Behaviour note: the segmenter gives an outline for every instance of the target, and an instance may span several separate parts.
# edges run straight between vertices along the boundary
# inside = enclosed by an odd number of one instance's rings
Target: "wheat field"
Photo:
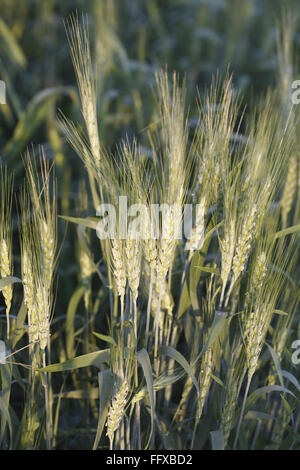
[[[300,297],[299,272],[300,192],[300,108],[297,101],[299,26],[296,2],[288,1],[284,11],[277,2],[250,0],[236,12],[236,0],[203,2],[178,0],[163,7],[157,2],[112,0],[60,2],[47,0],[40,12],[34,2],[24,2],[17,12],[4,0],[0,21],[0,78],[6,83],[6,104],[1,105],[0,274],[0,449],[46,450],[300,450]],[[34,55],[30,52],[33,39],[41,38]]]

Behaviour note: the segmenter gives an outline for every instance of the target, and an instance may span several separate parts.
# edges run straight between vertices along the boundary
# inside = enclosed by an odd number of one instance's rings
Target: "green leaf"
[[[59,217],[69,222],[71,222],[77,224],[82,225],[89,228],[96,230],[98,223],[94,218],[78,218],[74,217],[66,216],[59,215]]]
[[[292,412],[292,408],[288,402],[284,397],[285,396],[281,395],[281,400],[282,398],[283,405],[285,409],[289,414],[289,416]]]
[[[191,304],[191,300],[189,294],[188,286],[186,280],[184,283],[180,297],[178,311],[178,319],[182,317],[183,314],[187,311]]]
[[[195,268],[199,268],[200,270],[201,271],[213,274],[220,275],[220,269],[218,268],[207,267],[201,266],[195,266]]]
[[[146,448],[148,448],[154,429],[154,423],[156,415],[155,412],[154,391],[153,382],[153,377],[151,364],[150,359],[148,353],[144,348],[137,353],[137,361],[141,364],[146,382],[148,392],[150,401],[151,415],[151,429],[148,441]]]
[[[87,399],[94,400],[99,398],[99,392],[98,388],[92,388],[90,389],[83,389],[73,390],[62,392],[58,395],[54,395],[54,397],[60,397],[66,399],[78,399],[82,400],[83,399]]]
[[[300,393],[300,385],[298,381],[294,375],[289,372],[285,370],[281,370],[283,378],[284,377],[292,383],[296,388]]]
[[[0,443],[4,439],[5,433],[6,424],[8,424],[11,433],[10,415],[8,411],[10,399],[11,392],[12,376],[12,368],[11,364],[7,363],[0,366],[1,376],[1,399],[3,403],[3,407],[7,408],[7,414],[6,412],[1,420],[1,424]],[[11,436],[12,438],[12,433]]]
[[[109,362],[110,354],[110,349],[105,349],[107,350],[98,351],[79,356],[68,360],[62,363],[58,363],[47,366],[48,367],[38,369],[38,371],[43,372],[60,372],[69,370],[73,370],[93,365],[94,366],[99,367],[101,364]]]
[[[261,420],[271,420],[275,419],[275,417],[269,414],[262,412],[254,410],[249,410],[245,415],[243,419],[246,420],[254,419]]]
[[[99,414],[96,434],[95,439],[93,446],[93,450],[97,449],[102,435],[108,412],[112,396],[113,388],[113,382],[110,368],[109,369],[98,373],[99,397]]]
[[[19,171],[20,172],[23,166],[19,158],[20,154],[32,136],[44,120],[49,112],[49,107],[51,103],[55,103],[58,97],[67,94],[72,97],[72,95],[75,96],[74,90],[70,87],[56,87],[46,89],[37,93],[29,103],[26,108],[26,109],[20,116],[20,118],[16,126],[12,137],[5,147],[4,152],[5,159],[10,159],[10,164],[12,159],[15,159],[15,172]]]
[[[273,313],[285,316],[288,316],[288,313],[281,310],[275,309],[273,312]]]
[[[220,429],[210,432],[211,439],[212,445],[212,450],[224,450],[224,439],[222,430],[220,427]]]
[[[207,350],[207,349],[211,347],[218,338],[223,330],[227,322],[227,312],[220,310],[216,310],[215,315],[206,343],[198,356],[196,360],[198,360]]]
[[[295,396],[291,391],[284,387],[276,385],[272,385],[274,386],[265,386],[258,389],[253,392],[247,399],[246,405],[248,410],[248,408],[253,406],[253,405],[257,400],[259,398],[263,396],[267,393],[276,392],[283,393],[287,393],[295,397]]]
[[[201,275],[201,269],[198,268],[204,264],[205,256],[206,252],[208,248],[208,243],[203,246],[202,250],[194,254],[190,265],[189,276],[188,275],[189,281],[189,293],[193,310],[196,311],[200,309],[199,305],[198,296],[197,290]]]
[[[93,331],[94,336],[95,336],[103,341],[111,344],[115,346],[117,346],[117,345],[113,337],[111,336],[106,335],[94,332]]]
[[[179,380],[184,377],[185,373],[185,371],[183,371],[180,367],[180,371],[176,372],[176,371],[172,374],[165,376],[167,375],[161,375],[157,378],[154,381],[154,390],[159,390],[164,388],[175,383]]]
[[[0,279],[0,290],[2,290],[9,285],[13,284],[14,283],[22,283],[21,279],[11,276],[10,276]]]
[[[224,224],[224,222],[222,221],[219,223],[211,229],[205,234],[204,241],[209,240],[210,243],[210,240],[214,232]]]
[[[181,370],[183,369],[181,368],[180,367],[180,372],[171,374],[167,376],[163,375],[161,375],[156,379],[154,379],[153,385],[154,391],[162,390],[170,385],[172,385],[185,376],[186,372]],[[144,387],[133,397],[132,402],[134,403],[137,401],[141,400],[146,396],[147,392],[147,387]]]
[[[293,233],[300,231],[300,224],[299,224],[287,228],[277,232],[274,237],[276,239],[280,238]]]
[[[200,393],[199,385],[198,384],[195,376],[190,365],[189,364],[182,354],[170,346],[163,346],[161,349],[162,352],[173,359],[180,364],[189,376],[191,379],[196,389],[198,394]]]
[[[8,405],[6,404],[4,399],[0,395],[0,410],[1,412],[4,416],[8,425],[9,430],[11,438],[11,440],[12,441],[12,435],[13,437],[12,429],[12,425],[11,418],[9,412]],[[12,443],[13,442],[11,442],[10,447],[12,447]]]
[[[280,361],[278,356],[274,349],[267,343],[266,344],[272,357],[279,379],[281,386],[284,387],[284,383],[283,379],[282,372],[280,364]]]
[[[6,364],[6,355],[7,355],[5,342],[2,340],[0,340],[0,364]]]
[[[218,377],[212,374],[210,374],[213,380],[221,386],[221,387],[225,388],[225,386],[222,380]]]
[[[14,334],[12,342],[12,348],[14,349],[19,340],[21,339],[26,331],[26,327],[24,325],[27,313],[27,309],[25,304],[23,300],[17,316],[16,324],[14,332]]]
[[[124,72],[129,74],[130,67],[128,58],[126,50],[123,45],[113,28],[111,28],[109,24],[105,21],[101,21],[101,30],[105,36],[106,40],[109,44],[110,49],[115,53],[119,60]]]
[[[74,342],[75,334],[75,330],[74,323],[76,311],[79,303],[83,295],[84,290],[81,286],[75,290],[69,302],[67,311],[66,316],[66,343],[67,357],[70,358],[74,357],[75,353]]]
[[[27,61],[24,53],[21,47],[17,41],[14,35],[5,23],[1,17],[0,20],[0,35],[5,44],[5,48],[7,53],[9,57],[13,59],[15,63],[21,67],[25,67]]]
[[[178,311],[177,315],[178,319],[186,312],[192,303],[193,310],[195,311],[199,310],[199,306],[197,290],[201,275],[201,271],[209,272],[214,268],[203,268],[207,251],[213,234],[216,229],[224,223],[222,221],[221,223],[209,230],[205,235],[203,247],[200,251],[195,252],[193,256],[189,267],[189,271],[186,277],[180,296]]]

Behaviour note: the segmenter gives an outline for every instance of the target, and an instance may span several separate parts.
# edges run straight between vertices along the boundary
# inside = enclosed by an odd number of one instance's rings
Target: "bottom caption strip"
[[[160,453],[159,451],[155,452],[151,451],[137,452],[126,452],[120,451],[118,452],[111,452],[105,455],[103,460],[106,465],[123,465],[128,466],[132,468],[138,468],[144,465],[193,465],[193,457],[192,453],[178,452]]]

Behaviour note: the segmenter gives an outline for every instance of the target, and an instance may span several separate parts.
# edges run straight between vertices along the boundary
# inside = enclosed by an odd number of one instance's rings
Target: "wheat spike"
[[[288,171],[285,184],[280,202],[282,213],[283,226],[286,227],[287,225],[287,219],[292,207],[297,189],[298,179],[298,163],[296,155],[292,155],[288,167]]]
[[[107,425],[107,435],[112,443],[114,434],[118,429],[125,412],[125,408],[127,401],[127,396],[129,391],[129,387],[126,379],[122,384],[118,392],[113,399],[108,413],[106,427]]]
[[[113,272],[117,288],[118,294],[121,298],[125,296],[125,291],[127,278],[125,266],[125,260],[123,244],[122,240],[117,239],[113,239],[112,242],[112,248],[111,246],[113,265]]]
[[[141,245],[140,240],[136,240],[126,239],[126,259],[127,275],[129,286],[131,290],[134,299],[135,301],[138,295],[138,290],[140,279],[141,250]]]
[[[5,239],[2,239],[1,242],[1,278],[7,277],[12,275],[12,265],[11,258],[8,245]],[[12,285],[8,285],[2,290],[6,306],[6,313],[8,317],[10,311],[12,299],[12,295],[13,291]],[[8,324],[9,326],[9,321]]]
[[[251,243],[255,233],[256,224],[257,208],[256,204],[254,204],[249,215],[248,219],[244,221],[240,237],[238,238],[235,255],[233,259],[232,267],[233,275],[232,282],[231,280],[233,286],[245,269],[251,248]]]

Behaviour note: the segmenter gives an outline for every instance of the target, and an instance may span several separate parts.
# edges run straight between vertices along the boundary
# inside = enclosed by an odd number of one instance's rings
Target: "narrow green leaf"
[[[200,270],[201,271],[206,272],[212,274],[220,275],[220,269],[218,268],[207,267],[201,266],[195,266],[195,268],[199,268]]]
[[[94,336],[95,336],[103,341],[111,344],[115,346],[117,346],[117,345],[113,337],[111,336],[106,335],[94,332],[93,331]]]
[[[112,396],[113,388],[113,383],[110,369],[103,371],[98,373],[99,397],[99,414],[96,434],[95,439],[93,446],[93,450],[97,449],[101,438],[107,417],[108,412]]]
[[[52,88],[48,88],[37,93],[28,104],[24,112],[20,116],[19,120],[14,130],[13,137],[9,140],[4,149],[4,155],[5,159],[9,158],[11,163],[13,158],[16,166],[15,169],[16,173],[22,171],[23,167],[22,162],[19,158],[20,154],[26,146],[31,137],[45,119],[49,112],[49,105],[57,100],[57,98],[65,94],[75,97],[76,95],[73,88],[69,87],[56,87]]]
[[[277,232],[274,237],[276,239],[280,238],[293,233],[300,231],[300,224],[299,224],[287,228]]]
[[[148,392],[150,401],[151,415],[151,430],[150,434],[146,448],[148,448],[154,429],[154,423],[156,415],[155,413],[154,390],[152,369],[150,359],[148,353],[144,348],[137,353],[137,359],[142,367],[146,382]]]
[[[9,53],[9,57],[13,59],[15,63],[22,67],[26,66],[26,58],[24,53],[21,47],[17,41],[14,35],[3,20],[4,19],[0,18],[0,35],[5,44],[5,50]]]
[[[10,434],[12,429],[11,426],[11,422],[9,413],[8,408],[9,410],[9,405],[11,392],[12,376],[12,368],[11,364],[7,363],[0,366],[1,376],[1,399],[3,403],[3,407],[7,408],[7,414],[6,412],[1,420],[1,425],[0,442],[2,442],[5,434],[6,424],[8,424],[10,432]],[[12,433],[11,436],[12,438]]]
[[[7,405],[1,395],[0,398],[0,410],[3,415],[4,415],[7,422],[11,438],[12,441],[13,432],[12,434],[12,425],[11,418],[9,412],[8,405]],[[10,446],[11,448],[11,445]]]
[[[269,414],[262,412],[254,410],[249,410],[246,414],[243,419],[246,420],[254,419],[259,420],[271,420],[275,419],[275,417]]]
[[[75,353],[74,341],[75,337],[75,328],[74,323],[76,311],[79,303],[83,295],[84,291],[82,287],[80,287],[75,290],[69,302],[67,311],[66,316],[66,344],[67,356],[70,360],[70,358],[74,357]]]
[[[295,397],[295,396],[291,391],[284,387],[278,385],[274,385],[272,386],[265,386],[258,389],[253,392],[247,399],[246,405],[247,409],[253,406],[253,405],[257,400],[259,398],[263,396],[267,393],[276,392],[283,393],[287,393]]]
[[[274,349],[267,343],[266,344],[272,357],[275,367],[276,371],[278,375],[281,386],[284,387],[284,383],[283,379],[282,372],[280,364],[280,361],[278,356]]]
[[[15,347],[18,342],[23,336],[26,331],[26,327],[24,325],[27,313],[27,309],[25,304],[23,300],[17,316],[17,319],[12,342],[12,349],[14,350]]]
[[[222,387],[225,388],[225,386],[222,380],[218,377],[212,374],[211,375],[212,379]]]
[[[15,283],[19,283],[23,282],[19,278],[11,276],[10,276],[0,279],[0,290],[2,290],[9,285]]]
[[[211,347],[218,338],[223,330],[227,322],[227,312],[220,310],[216,310],[215,315],[206,343],[197,358],[197,361],[207,350],[207,349]]]
[[[289,416],[292,412],[292,408],[288,402],[284,397],[282,394],[281,397],[285,410],[289,413]]]
[[[98,388],[90,388],[92,389],[88,389],[84,390],[84,389],[73,390],[62,392],[58,395],[54,395],[55,398],[62,397],[60,398],[69,399],[80,399],[78,400],[87,399],[94,400],[99,398],[99,392]]]
[[[288,313],[281,310],[275,309],[273,312],[276,314],[282,315],[284,316],[288,316]]]
[[[283,378],[284,377],[292,383],[296,388],[300,393],[300,385],[298,381],[294,375],[289,372],[285,370],[281,370]]]
[[[106,350],[98,351],[79,356],[61,363],[58,363],[47,366],[48,367],[38,369],[38,371],[43,372],[60,372],[69,370],[73,370],[93,365],[94,366],[99,367],[102,363],[109,363],[110,351],[111,350],[107,349]]]
[[[59,217],[69,222],[70,222],[84,226],[95,230],[97,227],[98,222],[95,220],[91,218],[79,218],[67,216],[59,215]]]
[[[212,445],[212,450],[224,450],[224,439],[222,430],[221,428],[217,430],[210,432],[211,439]]]
[[[161,349],[162,352],[173,359],[180,364],[189,376],[191,379],[196,389],[198,394],[200,393],[199,385],[198,384],[195,376],[190,365],[189,364],[182,354],[173,348],[169,346],[163,346]]]

